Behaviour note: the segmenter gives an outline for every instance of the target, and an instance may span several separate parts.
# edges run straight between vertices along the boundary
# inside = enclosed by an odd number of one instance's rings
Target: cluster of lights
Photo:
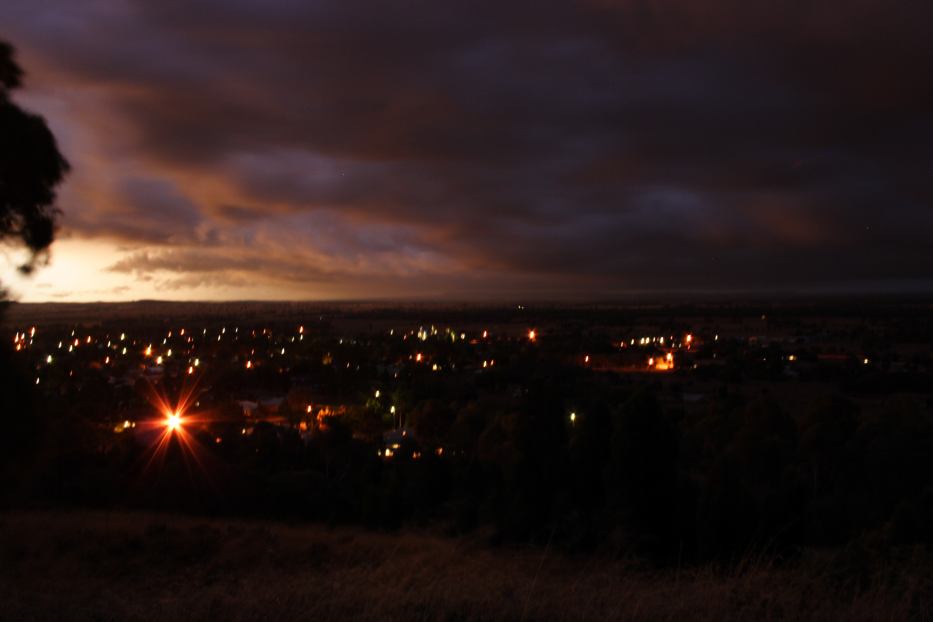
[[[618,342],[622,349],[630,345],[650,346],[645,355],[666,350],[665,354],[652,356],[647,359],[648,370],[661,372],[675,370],[675,354],[679,348],[690,349],[696,341],[693,334],[687,332],[677,341],[673,336],[644,336]],[[188,375],[193,375],[200,364],[199,358],[186,358],[194,355],[194,347],[186,347],[183,343],[192,344],[195,337],[186,337],[186,328],[181,328],[176,335],[174,343],[176,351],[169,347],[174,331],[167,331],[160,345],[156,350],[150,342],[143,351],[145,358],[150,358],[158,365],[175,354],[181,366],[179,370],[186,370]],[[275,338],[271,329],[262,329],[261,335],[257,335],[258,330],[252,332],[252,337],[262,339],[269,342],[256,359],[256,348],[238,360],[245,361],[245,367],[248,371],[253,368],[255,359],[261,367],[270,364],[265,356],[286,355],[286,348],[280,344],[289,340],[294,344],[296,336],[303,340],[305,326],[298,326],[296,332]],[[120,347],[117,341],[109,339],[110,335],[101,334],[81,336],[72,331],[70,339],[58,342],[59,351],[66,346],[69,352],[97,341],[97,348],[102,350],[105,339],[107,348],[116,358],[116,352],[121,351],[123,355],[127,355],[127,346]],[[186,424],[183,407],[158,411],[163,413],[163,417],[140,422],[142,426],[151,425],[161,426],[166,436],[177,434],[180,438],[186,435],[184,429]],[[18,351],[32,345],[36,330],[33,326],[29,331],[17,332],[13,340]],[[438,329],[432,325],[429,329],[419,328],[417,332],[412,331],[406,334],[404,330],[399,330],[404,340],[411,336],[423,342],[431,336],[438,336]],[[419,363],[431,363],[431,369],[436,372],[442,370],[442,366],[432,360],[432,352],[425,353],[418,352],[407,355],[409,359]],[[453,344],[459,339],[466,342],[467,333],[447,328],[443,336],[444,342],[448,336]],[[122,432],[136,427],[136,421],[125,420],[114,427],[114,432]],[[388,458],[399,454],[399,444],[392,444],[379,452]],[[389,406],[390,398],[384,400],[379,406],[381,413],[387,405],[392,416],[397,416],[397,407],[393,404]],[[526,334],[527,340],[532,343],[538,341],[539,333],[535,328],[529,328]],[[564,412],[570,426],[575,426],[579,417],[576,411]],[[142,345],[146,343],[140,339],[141,344],[134,340],[129,344],[135,356],[139,355]],[[849,359],[855,362],[861,359],[863,366],[871,363],[869,358],[856,355]],[[495,365],[495,359],[483,359],[481,365],[485,369]],[[581,354],[584,366],[591,363],[591,354]],[[372,393],[377,401],[383,396],[381,389],[375,388]],[[52,365],[54,360],[51,353],[44,357],[46,364]],[[227,333],[224,326],[217,335],[218,342]],[[796,354],[789,354],[786,360],[793,362],[799,359]],[[489,330],[482,330],[481,335],[483,340],[489,339]],[[444,452],[444,448],[438,446],[434,452],[440,457]],[[127,338],[125,333],[120,333],[118,342],[125,342]],[[100,358],[95,357],[92,367],[99,368]],[[478,341],[475,336],[479,332],[470,332],[474,336],[470,344],[475,345]],[[107,355],[103,360],[105,365],[111,364],[111,356]],[[213,335],[207,338],[207,328],[202,333],[209,344]],[[413,452],[411,457],[417,460],[421,456],[420,452]],[[308,404],[306,410],[310,416],[313,412],[312,405]],[[63,353],[57,353],[56,357],[62,360],[67,360]],[[324,356],[327,364],[331,363],[330,353]],[[637,363],[631,369],[645,371]],[[302,422],[303,430],[307,430],[308,422]],[[222,438],[217,436],[214,443],[220,443]],[[40,378],[35,377],[35,385],[40,384]],[[521,343],[521,332],[515,341]],[[178,337],[182,337],[183,344],[179,345]],[[241,434],[247,434],[247,428],[243,428]],[[238,334],[238,328],[234,328],[232,332]],[[683,365],[683,359],[678,359],[679,364]],[[388,334],[394,336],[394,328]],[[718,333],[713,340],[719,341]],[[198,419],[188,419],[188,428],[192,420]],[[347,339],[350,344],[357,341]],[[153,341],[158,345],[157,336]],[[318,411],[319,418],[323,411]],[[231,336],[234,341],[239,338]],[[341,346],[345,340],[340,339]],[[587,420],[584,414],[583,423]],[[290,347],[290,351],[294,353],[294,349]],[[641,361],[646,360],[639,355]],[[348,370],[351,363],[347,363]]]
[[[17,332],[14,337],[15,351],[21,351],[33,343],[33,339],[36,333],[36,329],[33,325],[29,331],[28,338],[29,336],[28,343],[26,339],[27,335],[26,332],[21,333]]]
[[[121,433],[136,427],[136,421],[124,420],[123,422],[114,427],[114,432]]]
[[[193,376],[200,365],[200,358],[194,357],[197,332],[182,327],[162,332],[161,341],[152,340],[148,343],[131,340],[125,332],[111,334],[77,334],[79,329],[70,329],[70,337],[57,342],[57,349],[62,352],[75,353],[80,348],[97,344],[97,348],[105,350],[97,360],[88,362],[91,368],[113,365],[117,357],[130,355],[135,350],[142,359],[148,359],[150,366],[140,365],[149,375],[158,376],[161,372],[160,367],[167,364],[169,360],[186,357],[180,361],[180,373]],[[271,357],[287,355],[287,348],[282,345],[283,338],[275,339],[271,328],[261,329],[262,336],[259,329],[252,331],[253,338],[263,337],[274,344],[269,353]],[[37,332],[35,326],[23,331],[16,331],[12,337],[16,350],[21,351],[32,345]],[[58,364],[61,354],[42,353],[40,360],[47,365]],[[294,343],[296,335],[302,339],[305,326],[299,326],[292,336],[284,335],[284,340]],[[260,364],[254,356],[246,356],[250,359],[246,364],[248,370]],[[224,335],[228,335],[226,325],[215,332],[219,340]],[[203,328],[201,333],[207,340],[211,339],[208,328]],[[67,369],[67,377],[74,377],[77,370]],[[34,384],[44,383],[44,378],[34,377]],[[231,327],[231,334],[239,335],[238,327]],[[458,333],[452,337],[465,338],[465,333]],[[284,373],[288,370],[280,367],[279,372]],[[438,329],[430,327],[435,335]],[[250,353],[256,356],[256,348]],[[347,369],[351,368],[351,364],[347,362]],[[239,338],[233,335],[235,342]]]
[[[656,358],[652,357],[648,359],[648,368],[658,371],[669,371],[674,369],[674,358],[672,353],[668,352],[665,356]]]
[[[641,346],[647,346],[655,344],[663,346],[667,343],[672,347],[691,347],[694,337],[692,334],[686,334],[680,344],[677,344],[673,336],[644,336],[637,339],[637,344]],[[636,345],[636,338],[630,338],[628,345],[632,346]],[[627,346],[623,340],[620,344],[622,348]]]

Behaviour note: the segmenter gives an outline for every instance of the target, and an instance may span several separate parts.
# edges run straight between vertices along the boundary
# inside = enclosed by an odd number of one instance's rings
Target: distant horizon
[[[629,304],[688,304],[706,302],[732,304],[772,302],[777,303],[856,299],[876,299],[879,303],[894,300],[922,301],[933,300],[933,290],[906,290],[876,291],[856,290],[834,291],[829,290],[817,291],[789,290],[782,291],[748,290],[729,291],[689,291],[637,292],[625,295],[609,296],[583,296],[571,298],[548,297],[484,298],[431,297],[425,296],[355,298],[313,298],[195,299],[147,298],[130,299],[46,300],[26,300],[6,299],[9,305],[122,305],[155,303],[160,304],[318,304],[330,305],[355,304],[410,304],[480,306],[484,307],[539,306],[575,306]]]

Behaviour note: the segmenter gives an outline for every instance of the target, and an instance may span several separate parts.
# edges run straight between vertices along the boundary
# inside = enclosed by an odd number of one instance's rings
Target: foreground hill
[[[121,513],[17,513],[0,515],[0,619],[5,620],[428,620],[613,620],[636,619],[746,620],[755,619],[873,620],[921,617],[930,596],[929,575],[902,567],[855,577],[847,576],[840,559],[810,559],[790,567],[750,562],[728,571],[705,568],[655,572],[630,563],[592,558],[568,559],[552,549],[507,550],[490,548],[478,540],[448,539],[412,534],[375,534],[346,529]]]

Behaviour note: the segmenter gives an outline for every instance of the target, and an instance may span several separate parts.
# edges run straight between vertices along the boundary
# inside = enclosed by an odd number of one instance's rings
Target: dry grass
[[[852,620],[895,620],[922,617],[922,581],[906,580],[901,587],[880,586],[854,591],[836,588],[826,572],[811,564],[789,569],[754,563],[726,574],[708,569],[658,573],[639,570],[628,564],[595,559],[568,559],[547,551],[492,550],[473,539],[452,540],[412,534],[376,534],[346,529],[149,515],[86,513],[20,513],[0,515],[0,620],[348,620]]]

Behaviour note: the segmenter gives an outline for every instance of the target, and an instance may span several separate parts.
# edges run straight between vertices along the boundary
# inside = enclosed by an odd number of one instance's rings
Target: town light
[[[177,411],[167,413],[166,421],[166,428],[171,432],[173,432],[180,428],[181,424],[181,414]]]

